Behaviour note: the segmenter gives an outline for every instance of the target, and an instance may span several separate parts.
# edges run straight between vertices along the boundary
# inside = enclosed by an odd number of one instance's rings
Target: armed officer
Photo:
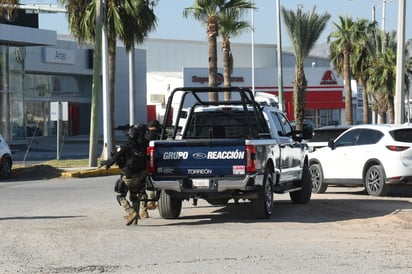
[[[152,210],[157,208],[157,202],[153,201],[154,200],[156,195],[154,190],[147,189],[146,191],[146,195],[142,196],[142,200],[150,200],[147,202],[148,201],[143,201],[141,202],[141,206],[142,212],[141,210],[140,217],[143,218],[149,218],[149,215],[147,209]],[[153,140],[157,140],[162,139],[161,137],[161,133],[160,122],[157,120],[153,120],[148,123],[148,129],[146,134],[146,138],[148,141]]]
[[[145,125],[141,124],[136,124],[129,129],[128,134],[128,142],[117,151],[107,160],[101,162],[101,166],[105,165],[106,169],[116,163],[122,170],[121,177],[116,183],[115,190],[117,194],[117,200],[127,213],[126,220],[127,218],[126,225],[138,224],[141,197],[145,195],[146,178],[147,174],[146,165],[146,150],[148,145],[148,141],[145,137],[147,129]],[[129,201],[126,197],[129,192]]]

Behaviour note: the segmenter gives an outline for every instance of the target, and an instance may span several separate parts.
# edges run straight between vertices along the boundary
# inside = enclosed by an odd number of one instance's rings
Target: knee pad
[[[116,195],[116,199],[118,202],[121,207],[122,205],[121,200],[124,199],[125,199],[125,195],[123,195],[119,194],[121,195]]]
[[[125,184],[121,178],[119,178],[116,182],[114,187],[114,191],[117,193],[121,194],[121,196],[126,196],[127,192],[127,188]]]

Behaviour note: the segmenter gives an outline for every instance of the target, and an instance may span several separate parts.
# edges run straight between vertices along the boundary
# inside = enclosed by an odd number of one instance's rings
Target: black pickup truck
[[[151,141],[148,150],[148,162],[149,180],[156,191],[160,191],[159,206],[160,215],[164,218],[178,218],[181,212],[183,200],[204,199],[212,205],[225,205],[232,199],[250,201],[256,218],[270,218],[273,207],[273,193],[290,193],[291,200],[295,203],[307,203],[311,197],[311,176],[308,166],[308,147],[303,140],[304,132],[295,132],[283,113],[276,108],[260,106],[254,99],[253,93],[249,89],[233,88],[178,88],[171,93],[166,108],[162,130],[167,139],[163,140]],[[211,101],[207,95],[211,92],[217,92],[220,99],[224,92],[230,92],[232,100],[228,101]]]

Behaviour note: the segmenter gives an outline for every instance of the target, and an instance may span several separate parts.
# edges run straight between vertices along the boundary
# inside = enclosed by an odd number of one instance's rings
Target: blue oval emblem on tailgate
[[[205,159],[207,157],[206,153],[200,152],[196,152],[198,153],[193,153],[192,156],[194,159]]]

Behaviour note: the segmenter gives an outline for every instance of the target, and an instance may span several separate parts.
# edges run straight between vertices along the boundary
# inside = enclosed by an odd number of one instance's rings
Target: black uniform
[[[119,204],[123,207],[128,214],[127,219],[127,226],[133,223],[137,224],[137,220],[139,215],[140,206],[140,196],[145,194],[146,178],[147,174],[146,165],[147,156],[146,151],[148,145],[148,141],[145,137],[146,129],[145,125],[138,124],[138,125],[131,127],[128,134],[128,142],[112,155],[110,159],[101,163],[107,168],[116,163],[122,170],[121,178],[116,183],[115,190]],[[129,192],[129,199],[131,203],[126,199],[127,192]]]

